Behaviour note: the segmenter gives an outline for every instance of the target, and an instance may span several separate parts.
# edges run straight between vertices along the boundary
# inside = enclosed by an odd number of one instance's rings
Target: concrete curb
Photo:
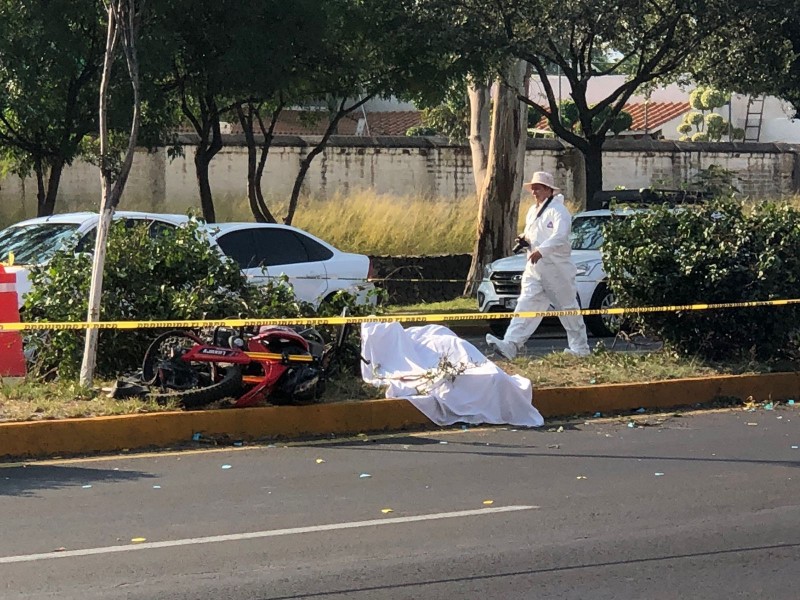
[[[334,403],[300,407],[281,407],[175,412],[0,424],[0,458],[60,456],[176,446],[190,442],[194,434],[199,432],[209,437],[224,436],[229,440],[283,439],[427,428],[436,427],[408,401],[390,399]],[[753,399],[757,401],[800,399],[800,373],[776,373],[760,375],[723,376],[698,379],[685,379],[632,384],[614,384],[585,387],[535,389],[533,402],[545,418],[574,416],[580,414],[625,412],[641,408],[662,409],[706,403],[721,398]]]

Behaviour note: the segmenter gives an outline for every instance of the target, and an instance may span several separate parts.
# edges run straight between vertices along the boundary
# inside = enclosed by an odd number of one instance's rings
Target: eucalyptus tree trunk
[[[110,0],[107,5],[108,25],[106,48],[99,94],[99,131],[100,137],[101,203],[93,261],[87,317],[89,323],[100,321],[103,275],[106,253],[106,243],[114,212],[119,202],[131,169],[140,123],[141,102],[140,97],[138,60],[135,42],[139,19],[139,12],[142,3],[135,0]],[[110,152],[107,120],[109,83],[116,45],[120,38],[133,92],[133,110],[131,127],[126,153],[118,173],[114,173]],[[86,332],[84,353],[80,374],[80,384],[85,387],[91,386],[94,377],[99,329],[89,328]]]
[[[489,117],[490,95],[490,82],[477,82],[470,78],[467,89],[470,107],[470,123],[469,140],[472,158],[472,163],[476,192],[480,194],[486,175],[488,156],[488,147],[490,136],[490,121]]]
[[[479,191],[479,203],[475,246],[464,292],[466,296],[473,296],[482,276],[483,268],[494,260],[510,253],[516,233],[516,224],[520,198],[519,172],[520,168],[520,145],[525,145],[527,125],[519,98],[524,83],[525,65],[522,61],[515,61],[507,65],[503,78],[495,83],[492,96],[493,101],[491,129],[486,177]]]

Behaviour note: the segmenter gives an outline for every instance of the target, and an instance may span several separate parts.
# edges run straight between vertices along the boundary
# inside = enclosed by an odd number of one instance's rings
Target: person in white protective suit
[[[570,259],[571,251],[570,235],[571,229],[571,215],[564,203],[563,195],[555,193],[561,190],[555,185],[553,176],[546,172],[536,172],[529,183],[522,185],[535,197],[535,204],[528,210],[524,231],[517,240],[528,248],[528,258],[521,282],[521,291],[514,313],[546,311],[551,304],[558,310],[580,309],[576,296],[576,268]],[[487,334],[486,339],[488,345],[495,353],[509,360],[513,359],[542,321],[541,317],[531,318],[513,317],[503,339]],[[578,356],[585,356],[590,353],[585,325],[581,315],[558,317],[566,331],[569,348],[564,352]]]

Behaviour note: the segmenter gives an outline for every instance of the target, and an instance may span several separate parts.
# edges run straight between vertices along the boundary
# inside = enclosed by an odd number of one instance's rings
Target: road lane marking
[[[77,557],[164,548],[273,537],[389,525],[448,519],[453,518],[481,516],[502,513],[532,510],[540,507],[531,505],[520,505],[518,506],[494,507],[459,511],[380,519],[319,525],[262,531],[151,542],[74,550],[58,551],[45,553],[0,557],[0,564],[31,562],[72,557]]]

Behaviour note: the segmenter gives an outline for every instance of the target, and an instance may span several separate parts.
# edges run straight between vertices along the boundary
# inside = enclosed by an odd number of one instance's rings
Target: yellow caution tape
[[[596,309],[578,309],[522,312],[407,314],[358,316],[346,316],[257,319],[183,320],[161,321],[121,321],[0,323],[0,331],[104,329],[144,329],[148,328],[171,329],[196,329],[216,327],[234,327],[275,325],[280,326],[304,325],[308,326],[403,322],[404,323],[420,323],[462,321],[479,321],[520,317],[526,318],[589,315],[617,315],[647,313],[695,311],[738,308],[749,308],[800,304],[800,299],[781,299],[775,300],[640,307]]]

